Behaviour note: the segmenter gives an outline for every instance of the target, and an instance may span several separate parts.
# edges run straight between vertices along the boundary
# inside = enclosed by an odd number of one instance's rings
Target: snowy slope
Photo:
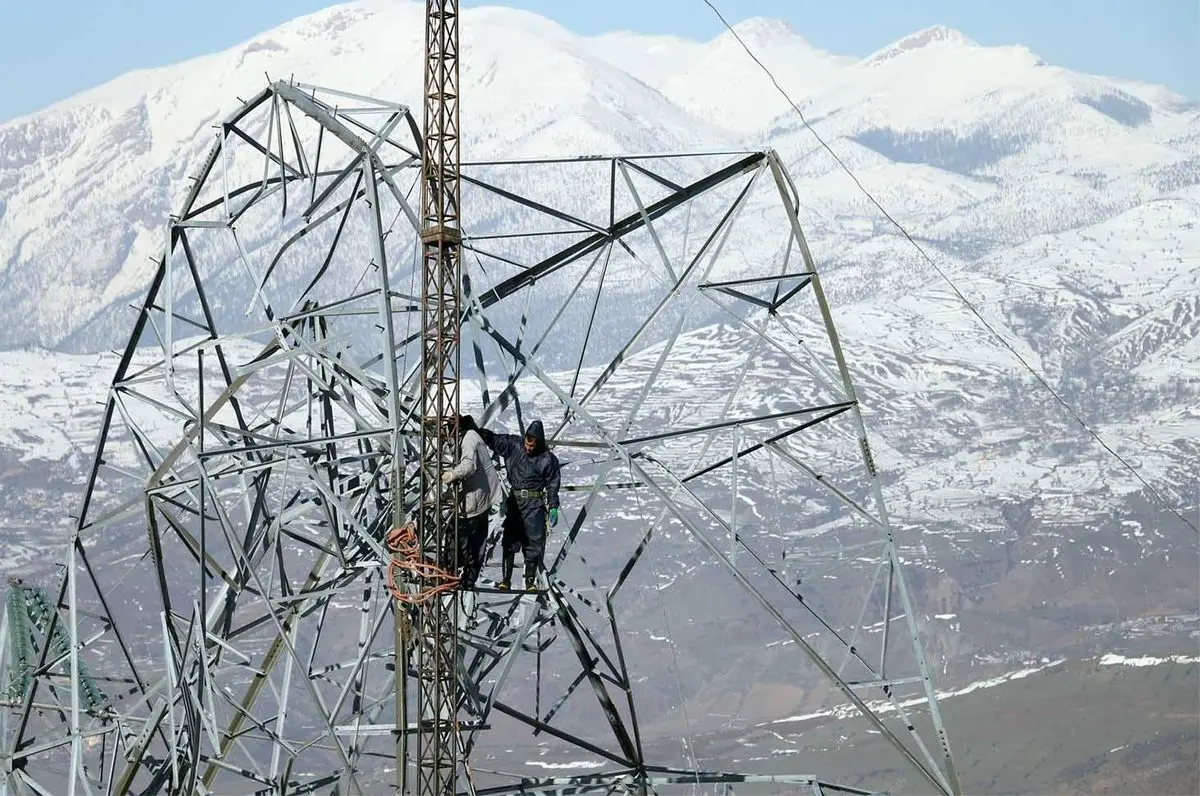
[[[981,47],[944,27],[920,31],[861,61],[821,52],[780,21],[752,19],[737,25],[738,32],[772,70],[826,138],[892,213],[947,254],[968,260],[1030,239],[1103,220],[1200,180],[1200,126],[1194,108],[1161,88],[1071,73],[1043,63],[1022,47]],[[102,350],[118,343],[124,326],[109,321],[97,330],[88,321],[138,297],[163,238],[162,222],[177,201],[212,134],[208,126],[272,75],[418,103],[422,12],[416,1],[363,0],[296,19],[229,50],[161,69],[138,71],[0,127],[0,308],[20,313],[28,322],[0,330],[0,345]],[[780,150],[801,178],[806,222],[825,261],[836,260],[867,218],[871,233],[887,232],[875,213],[728,32],[708,42],[624,33],[583,38],[531,13],[489,6],[463,14],[465,157],[654,151],[769,144]]]
[[[126,303],[139,294],[148,275],[149,259],[162,246],[164,220],[187,186],[187,177],[212,139],[208,125],[263,85],[264,75],[297,77],[355,92],[419,103],[423,14],[419,3],[369,2],[337,7],[291,22],[228,51],[159,70],[134,73],[0,128],[0,283],[5,307],[39,319],[19,333],[2,332],[0,346],[35,344],[90,349],[107,347],[113,340],[72,341],[70,336],[104,305]],[[462,78],[475,99],[464,106],[463,125],[475,131],[463,149],[466,158],[602,151],[678,150],[728,144],[720,130],[679,110],[637,79],[586,52],[578,37],[535,15],[493,7],[467,13],[463,42],[469,53]]]

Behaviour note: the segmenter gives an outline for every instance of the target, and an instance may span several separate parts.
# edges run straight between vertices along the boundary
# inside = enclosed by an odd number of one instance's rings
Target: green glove
[[[558,517],[559,515],[558,508],[551,508],[549,511],[549,519],[551,527],[555,527],[558,522]]]

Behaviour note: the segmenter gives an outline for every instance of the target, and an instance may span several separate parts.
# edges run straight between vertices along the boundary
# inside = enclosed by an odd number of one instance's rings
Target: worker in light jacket
[[[501,496],[500,478],[493,463],[491,455],[471,415],[460,415],[457,420],[460,437],[460,457],[456,464],[442,475],[443,484],[462,483],[459,532],[459,559],[462,565],[461,588],[474,589],[483,564],[482,555],[487,536],[491,508],[498,503]]]
[[[503,539],[503,577],[497,588],[510,589],[516,554],[519,549],[523,554],[525,590],[535,590],[537,572],[542,567],[547,530],[557,524],[559,512],[560,467],[557,457],[547,447],[542,421],[534,420],[523,435],[499,434],[480,428],[482,439],[505,461],[508,478],[512,490],[508,500]]]

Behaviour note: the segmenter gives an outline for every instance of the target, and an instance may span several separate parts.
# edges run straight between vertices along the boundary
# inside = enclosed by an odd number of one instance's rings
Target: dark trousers
[[[485,512],[475,517],[460,519],[458,532],[459,546],[459,560],[462,566],[461,587],[470,589],[474,587],[483,565],[483,552],[488,532],[489,513]]]
[[[543,560],[546,537],[547,512],[544,501],[536,499],[518,499],[510,494],[507,501],[502,540],[505,558],[509,561],[513,560],[516,552],[521,551],[524,561],[524,573],[526,578],[532,578],[543,565]]]

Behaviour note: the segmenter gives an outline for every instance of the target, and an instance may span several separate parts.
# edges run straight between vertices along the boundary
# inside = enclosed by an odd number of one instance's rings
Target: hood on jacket
[[[542,421],[535,420],[530,423],[525,432],[525,438],[533,437],[535,441],[534,451],[531,455],[535,456],[545,452],[547,448],[544,429]]]

